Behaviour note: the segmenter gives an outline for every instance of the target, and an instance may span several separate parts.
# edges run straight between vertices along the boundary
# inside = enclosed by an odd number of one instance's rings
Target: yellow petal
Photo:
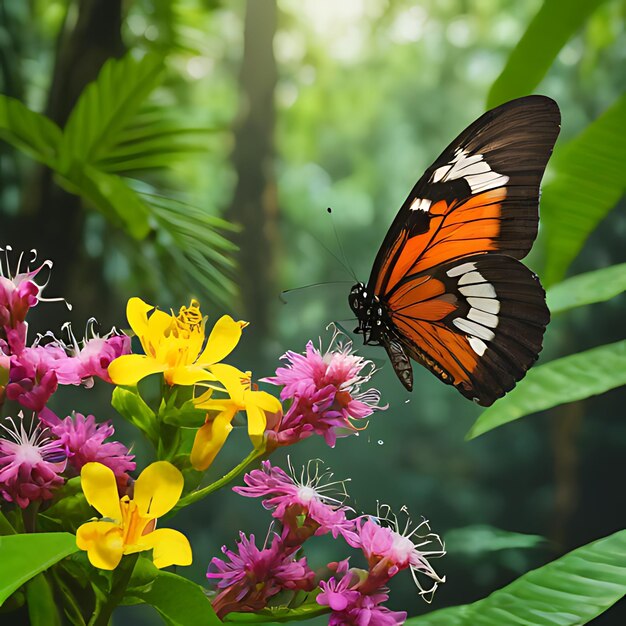
[[[248,422],[248,430],[250,438],[255,448],[263,441],[263,436],[266,429],[266,419],[264,411],[254,404],[247,404],[246,411]]]
[[[265,411],[272,413],[276,413],[282,410],[281,402],[274,396],[264,391],[258,391],[254,392],[248,392],[244,398],[247,405],[251,401]],[[249,400],[248,397],[253,395],[254,399]]]
[[[201,367],[191,365],[172,368],[166,372],[165,377],[170,385],[175,385],[189,386],[199,382],[216,380],[215,376],[210,373]]]
[[[116,359],[109,365],[108,372],[114,384],[127,386],[134,385],[140,380],[149,375],[158,372],[163,372],[167,366],[149,357],[142,355],[131,354],[121,356]]]
[[[114,473],[110,468],[100,463],[95,462],[91,462],[84,465],[81,471],[81,486],[88,503],[96,509],[102,516],[119,522],[122,518],[117,486]]]
[[[82,525],[77,529],[76,538],[79,549],[87,551],[89,560],[94,567],[107,570],[112,570],[116,568],[122,557],[124,549],[123,538],[123,530],[117,525],[111,522],[98,521],[94,522],[88,522]]]
[[[133,499],[141,516],[152,518],[160,517],[172,509],[180,498],[184,484],[184,480],[180,471],[171,463],[164,461],[158,461],[150,465],[143,470],[134,485],[134,495]]]
[[[153,306],[148,304],[136,296],[128,300],[126,311],[128,322],[135,334],[141,337],[146,332],[148,325],[148,312],[154,308]]]
[[[196,435],[190,456],[190,461],[193,468],[199,471],[203,471],[209,467],[223,446],[228,436],[233,428],[230,423],[236,411],[232,410],[221,413],[212,421],[207,423],[199,429]]]
[[[217,380],[222,384],[233,401],[243,407],[244,403],[244,397],[245,387],[240,383],[245,374],[233,366],[221,363],[210,366],[210,370]]]
[[[229,354],[236,346],[240,339],[242,332],[242,322],[237,322],[230,316],[224,314],[216,323],[211,332],[204,350],[197,360],[197,365],[210,365],[219,362]]]
[[[142,537],[142,543],[148,549],[153,548],[153,560],[154,564],[158,569],[172,565],[177,565],[186,566],[192,564],[192,554],[191,547],[187,538],[180,532],[176,530],[167,528],[160,528]]]

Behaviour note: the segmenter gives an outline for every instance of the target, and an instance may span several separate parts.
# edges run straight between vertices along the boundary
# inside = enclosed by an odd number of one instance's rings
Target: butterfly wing
[[[528,96],[504,104],[484,114],[455,139],[426,171],[407,197],[386,236],[376,258],[368,286],[369,290],[383,296],[390,293],[405,276],[424,271],[451,260],[479,252],[497,251],[520,260],[528,253],[537,234],[539,185],[560,128],[559,108],[554,101],[544,96]]]
[[[453,385],[465,396],[486,407],[513,388],[537,358],[549,316],[544,291],[535,275],[516,259],[495,252],[470,256],[437,266],[430,271],[402,280],[388,302],[388,312],[403,352],[424,365],[445,382]],[[398,357],[390,359],[401,381],[408,388],[407,375],[395,366],[402,361]]]
[[[518,261],[528,253],[537,234],[539,186],[560,129],[560,113],[555,101],[543,96],[529,96],[508,102],[484,114],[454,140],[419,180],[400,209],[376,257],[367,289],[385,303],[392,326],[383,341],[395,370],[407,390],[412,388],[412,376],[407,375],[407,355],[425,366],[445,382],[455,385],[463,395],[487,406],[510,390],[537,358],[549,317],[544,291],[535,275]]]

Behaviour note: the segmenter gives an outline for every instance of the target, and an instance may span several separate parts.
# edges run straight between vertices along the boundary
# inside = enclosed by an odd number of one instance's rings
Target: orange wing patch
[[[496,250],[502,215],[502,203],[508,194],[505,186],[470,197],[461,203],[455,200],[449,204],[444,201],[436,202],[430,209],[429,213],[431,217],[428,231],[408,238],[408,233],[405,229],[388,256],[386,265],[390,263],[394,264],[385,289],[387,294],[407,275],[418,273],[456,258],[468,255]],[[382,267],[376,286],[377,293],[381,287],[382,277],[387,275],[387,267]]]

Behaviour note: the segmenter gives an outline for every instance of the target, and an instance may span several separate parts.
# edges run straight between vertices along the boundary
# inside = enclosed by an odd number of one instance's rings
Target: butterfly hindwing
[[[466,257],[437,267],[426,273],[404,279],[388,302],[388,313],[406,353],[429,369],[445,382],[454,385],[465,396],[487,406],[512,388],[534,362],[542,346],[542,339],[549,317],[544,291],[535,275],[516,259],[495,252]]]

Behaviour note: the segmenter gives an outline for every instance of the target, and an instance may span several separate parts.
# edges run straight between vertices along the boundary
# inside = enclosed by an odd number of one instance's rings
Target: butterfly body
[[[366,344],[384,346],[396,373],[408,391],[413,385],[411,359],[427,367],[444,382],[454,385],[464,396],[488,406],[513,387],[537,358],[549,316],[544,293],[538,278],[519,261],[527,254],[537,233],[539,184],[559,130],[559,109],[551,99],[541,96],[528,96],[503,105],[486,113],[463,132],[442,154],[415,185],[392,224],[377,255],[368,284],[357,283],[350,292],[349,303],[359,322],[356,332],[362,333]]]

